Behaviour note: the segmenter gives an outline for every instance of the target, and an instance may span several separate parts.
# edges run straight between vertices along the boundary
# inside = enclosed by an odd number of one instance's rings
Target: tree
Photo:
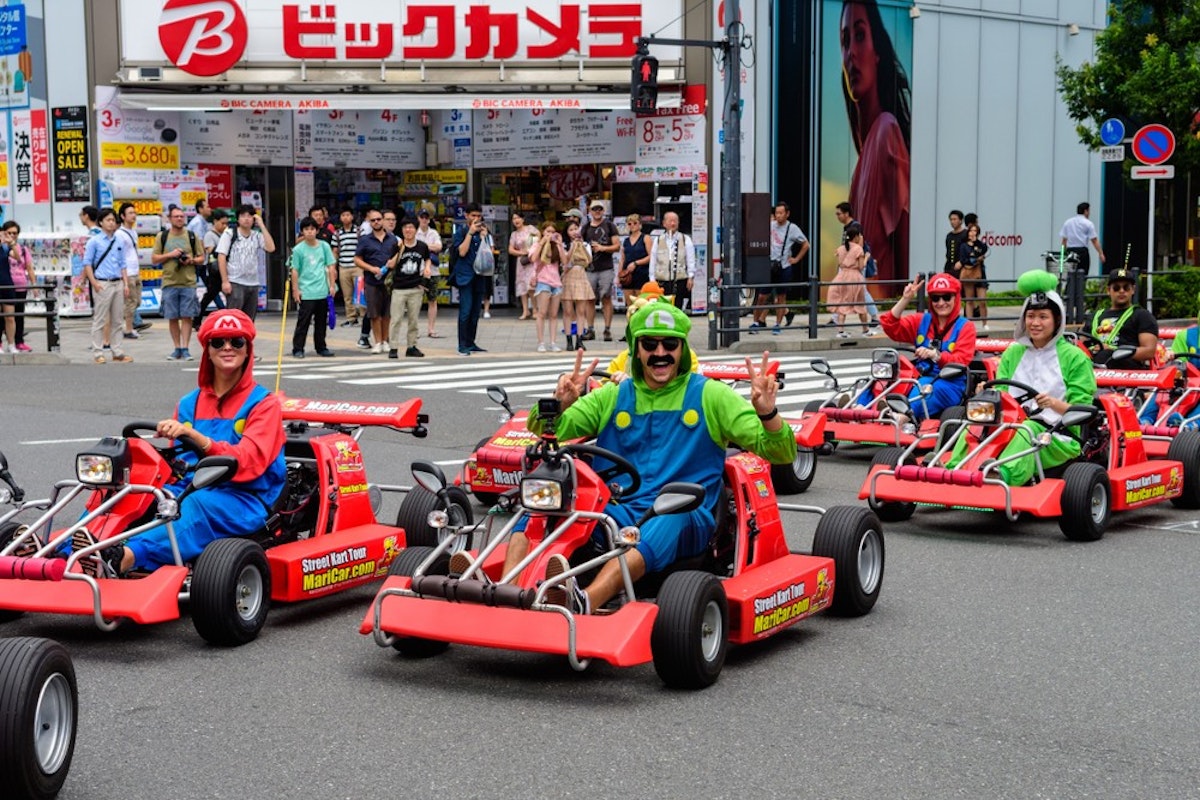
[[[1172,162],[1181,172],[1200,167],[1200,140],[1197,136],[1198,108],[1200,104],[1200,0],[1155,0],[1151,2],[1118,1],[1109,8],[1109,26],[1096,37],[1094,62],[1084,62],[1077,70],[1059,62],[1056,72],[1059,90],[1082,143],[1094,150],[1101,146],[1098,130],[1104,120],[1115,117],[1124,119],[1130,132],[1145,123],[1160,122],[1173,130],[1178,144]]]

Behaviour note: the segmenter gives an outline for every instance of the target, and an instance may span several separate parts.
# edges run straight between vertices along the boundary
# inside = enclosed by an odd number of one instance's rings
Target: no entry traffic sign
[[[1161,164],[1170,159],[1175,149],[1175,137],[1171,130],[1163,125],[1155,123],[1143,126],[1134,135],[1131,148],[1134,156],[1142,163],[1149,166]]]

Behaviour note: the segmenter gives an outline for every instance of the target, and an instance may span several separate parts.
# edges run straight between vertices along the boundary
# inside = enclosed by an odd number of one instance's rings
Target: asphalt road
[[[3,627],[5,633],[51,636],[65,643],[76,660],[82,706],[75,761],[62,798],[219,798],[562,797],[1095,798],[1200,797],[1200,730],[1195,723],[1200,674],[1195,668],[1200,621],[1195,600],[1200,553],[1196,514],[1165,507],[1120,517],[1102,541],[1083,545],[1066,541],[1053,522],[1012,525],[975,512],[919,510],[913,521],[887,526],[887,568],[881,598],[872,615],[856,620],[815,617],[758,646],[733,651],[718,684],[698,694],[667,691],[650,666],[621,670],[598,663],[580,675],[559,658],[456,647],[434,660],[407,662],[356,631],[374,593],[364,588],[306,605],[275,608],[259,640],[231,651],[206,646],[187,620],[102,634],[88,620],[29,616]],[[174,364],[137,363],[121,370],[81,366],[5,368],[0,376],[0,445],[16,477],[36,495],[71,474],[74,451],[93,438],[118,432],[127,421],[163,417],[195,378]],[[374,482],[407,483],[412,459],[455,460],[497,425],[486,398],[449,389],[423,393],[432,431],[427,439],[373,431],[362,439],[369,473]],[[872,453],[843,451],[821,462],[813,488],[798,501],[824,506],[852,503]],[[344,399],[398,399],[388,387],[283,379],[289,394]],[[800,516],[786,520],[792,546],[808,546],[816,517]]]

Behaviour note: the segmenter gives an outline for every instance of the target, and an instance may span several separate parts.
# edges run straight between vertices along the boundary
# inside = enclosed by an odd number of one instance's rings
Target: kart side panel
[[[403,532],[395,527],[372,523],[271,547],[266,552],[271,573],[273,601],[294,602],[319,597],[373,581],[386,575],[389,566],[406,543]]]
[[[827,607],[832,600],[835,575],[833,559],[799,554],[788,555],[744,572],[723,582],[729,605],[730,642],[743,644],[770,636]]]
[[[565,617],[559,613],[484,606],[394,595],[384,598],[381,609],[381,629],[389,633],[405,636],[414,636],[476,646],[531,652],[567,655],[568,627]],[[650,636],[658,606],[640,601],[627,604],[615,613],[603,615],[575,615],[577,652],[579,658],[597,658],[617,666],[633,666],[651,661]],[[374,613],[368,611],[359,630],[362,634],[372,634]],[[403,577],[390,577],[383,587],[408,587],[410,580]]]
[[[365,465],[359,444],[352,436],[335,432],[309,439],[316,465],[321,496],[334,498],[332,502],[322,502],[314,528],[314,532],[327,532],[377,523],[371,506]]]
[[[1183,491],[1183,466],[1182,462],[1163,459],[1145,462],[1115,469],[1108,472],[1112,493],[1112,510],[1119,511],[1143,507],[1181,496]]]
[[[108,619],[127,618],[138,624],[151,624],[180,618],[178,597],[188,572],[187,567],[163,566],[142,578],[98,579],[102,614]],[[90,587],[85,581],[68,579],[59,581],[0,580],[0,608],[23,611],[91,616],[94,612],[94,596]]]
[[[816,448],[824,444],[827,419],[825,414],[818,412],[805,415],[798,419],[787,419],[787,424],[792,428],[798,447]]]
[[[962,487],[918,481],[899,480],[893,475],[881,475],[875,483],[876,499],[887,502],[910,502],[949,507],[1001,510],[1005,509],[1005,494],[1002,487],[989,484],[976,487]],[[1059,479],[1049,479],[1035,485],[1011,488],[1013,509],[1030,513],[1038,517],[1061,517],[1061,496],[1063,481]],[[872,469],[860,490],[859,499],[869,499],[872,476],[890,468],[877,464]]]

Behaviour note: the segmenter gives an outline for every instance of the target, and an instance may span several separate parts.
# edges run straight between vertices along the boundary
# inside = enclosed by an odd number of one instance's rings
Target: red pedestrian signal
[[[639,54],[632,59],[631,90],[631,110],[640,114],[651,114],[656,110],[658,93],[657,79],[658,61],[655,57],[644,54]]]

